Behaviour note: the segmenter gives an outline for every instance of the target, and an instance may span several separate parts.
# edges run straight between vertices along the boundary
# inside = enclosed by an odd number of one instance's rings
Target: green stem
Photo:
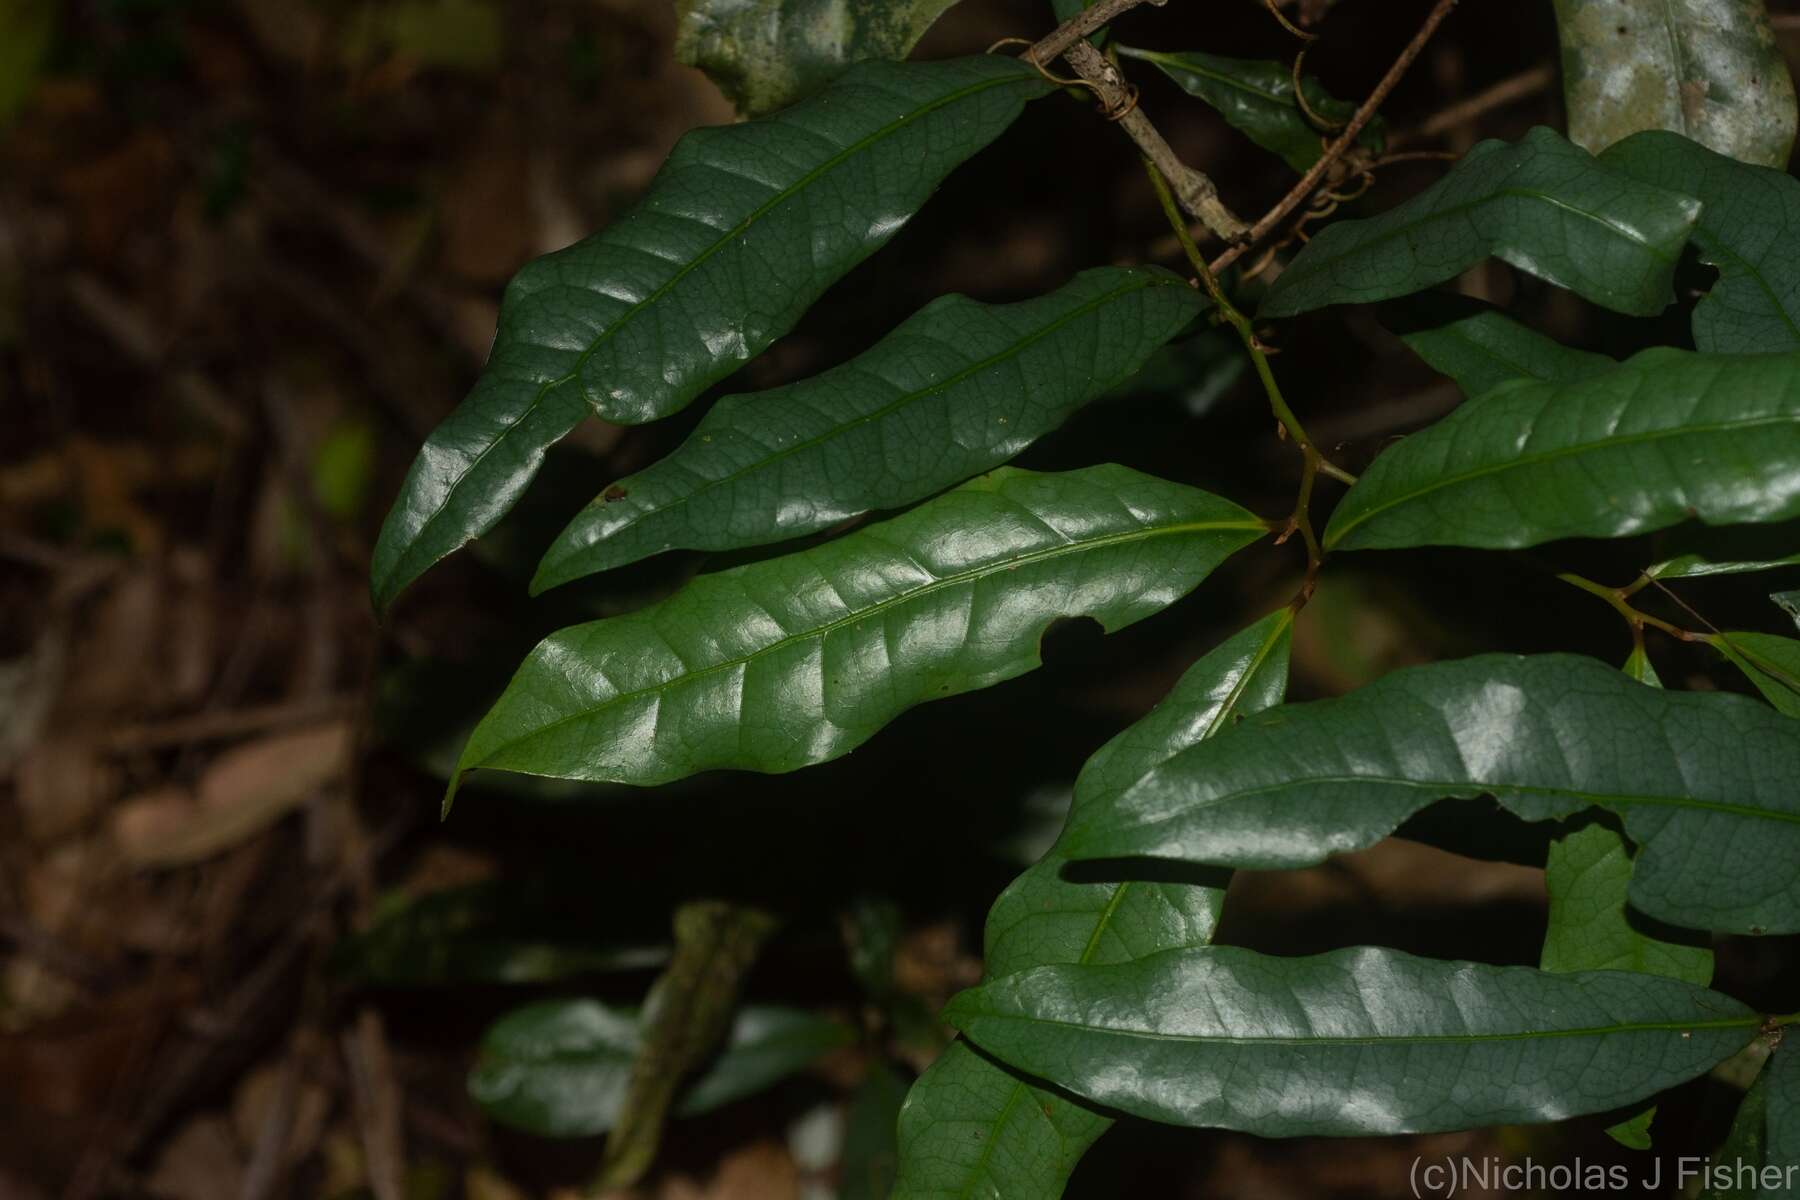
[[[1313,591],[1323,554],[1310,519],[1310,502],[1316,475],[1323,473],[1350,485],[1357,477],[1334,464],[1320,452],[1283,396],[1249,318],[1231,302],[1194,241],[1166,178],[1148,157],[1143,163],[1163,210],[1199,282],[1214,303],[1219,317],[1234,328],[1249,355],[1283,435],[1291,439],[1302,453],[1302,477],[1295,507],[1282,530],[1278,542],[1300,532],[1308,554],[1308,571],[1301,595],[1303,601]]]
[[[1635,589],[1608,587],[1573,573],[1558,572],[1556,578],[1605,601],[1624,618],[1632,630],[1637,644],[1641,645],[1642,630],[1646,627],[1654,628],[1684,641],[1704,640],[1703,635],[1696,634],[1638,610],[1628,603],[1627,598]]]

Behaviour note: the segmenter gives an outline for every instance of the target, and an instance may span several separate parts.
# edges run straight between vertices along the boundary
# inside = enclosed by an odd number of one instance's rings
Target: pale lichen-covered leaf
[[[676,58],[705,72],[746,116],[759,116],[812,95],[856,62],[872,59],[903,59],[937,18],[957,0],[677,0]]]
[[[1752,163],[1784,168],[1797,132],[1795,90],[1762,0],[1555,0],[1562,50],[1571,139],[1596,153],[1636,132],[1655,128],[1681,133],[1721,153]]]

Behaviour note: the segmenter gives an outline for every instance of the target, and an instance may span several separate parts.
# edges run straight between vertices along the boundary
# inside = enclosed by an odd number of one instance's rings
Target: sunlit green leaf
[[[981,688],[1033,670],[1046,626],[1059,617],[1090,616],[1115,631],[1165,607],[1195,587],[1221,560],[1265,534],[1264,522],[1229,501],[1113,465],[1057,474],[997,470],[897,517],[806,550],[697,579],[672,598],[638,612],[562,630],[539,644],[467,743],[458,772],[484,767],[563,777],[652,784],[723,766],[779,773],[842,755],[916,703]]]
[[[1707,524],[1778,521],[1800,514],[1800,354],[1705,355],[1660,348],[1642,352],[1614,369],[1566,382],[1508,385],[1465,404],[1438,423],[1387,448],[1334,511],[1323,541],[1341,550],[1443,545],[1501,548],[1529,546],[1560,538],[1620,536],[1654,530],[1695,518]]]
[[[1777,710],[1791,717],[1800,717],[1800,641],[1773,635],[1751,632],[1728,632],[1710,635],[1706,639],[1738,668]]]
[[[375,547],[371,587],[379,609],[429,566],[490,528],[511,508],[539,468],[545,451],[591,413],[620,424],[649,421],[676,411],[786,333],[827,287],[890,239],[954,167],[1003,132],[1029,99],[1050,89],[1034,70],[1007,57],[986,55],[927,64],[863,63],[813,99],[764,120],[689,133],[677,145],[638,206],[606,231],[526,266],[508,287],[488,367],[467,400],[426,440]]]
[[[1082,1154],[1112,1124],[1112,1119],[1057,1090],[1023,1078],[959,1040],[947,1049],[912,1088],[900,1121],[901,1173],[894,1200],[983,1196],[1001,1200],[1032,1200],[1059,1195]],[[1146,882],[1084,882],[1065,878],[1068,857],[1056,848],[1003,892],[990,913],[986,933],[986,969],[989,979],[1049,963],[1118,963],[1169,949],[1205,945],[1212,937],[1224,896],[1221,874]],[[1278,704],[1285,690],[1293,613],[1283,608],[1236,635],[1197,662],[1153,711],[1103,746],[1085,765],[1076,785],[1075,805],[1084,808],[1126,789],[1154,766],[1225,727],[1240,715]]]
[[[1121,965],[1046,965],[959,994],[945,1017],[985,1049],[1023,1070],[1039,1072],[1092,1101],[1157,1121],[1253,1131],[1265,1136],[1391,1134],[1554,1120],[1632,1103],[1705,1072],[1752,1041],[1762,1018],[1732,999],[1680,981],[1611,971],[1558,975],[1527,968],[1422,959],[1383,948],[1354,948],[1308,958],[1273,958],[1230,946],[1168,952]]]
[[[864,354],[826,373],[787,387],[721,399],[674,454],[608,487],[565,529],[545,556],[532,587],[539,590],[672,548],[720,550],[768,543],[823,529],[868,510],[900,508],[1003,463],[1085,404],[1131,376],[1153,351],[1200,314],[1201,295],[1179,277],[1156,268],[1090,270],[1049,296],[997,307],[954,295],[934,301]]]
[[[1259,146],[1280,156],[1296,172],[1304,173],[1321,158],[1325,141],[1354,115],[1357,105],[1332,97],[1315,77],[1306,74],[1301,81],[1309,108],[1326,123],[1322,128],[1313,124],[1296,101],[1292,68],[1277,61],[1229,58],[1195,51],[1172,53],[1121,46],[1118,53],[1152,63],[1189,94],[1211,105],[1233,126]],[[1386,137],[1378,117],[1359,135],[1358,142],[1366,149],[1380,151]]]
[[[1650,566],[1644,573],[1654,578],[1666,580],[1762,572],[1800,564],[1800,553],[1779,559],[1746,561],[1713,561],[1699,554],[1688,554]]]
[[[1618,312],[1652,316],[1673,300],[1672,275],[1700,209],[1697,199],[1646,185],[1609,168],[1547,128],[1536,128],[1517,144],[1481,142],[1439,181],[1406,202],[1371,219],[1334,222],[1313,238],[1270,288],[1260,312],[1263,317],[1289,316],[1333,304],[1368,303],[1416,292],[1452,278],[1491,255]]]
[[[1562,46],[1563,73],[1571,139],[1596,153],[1641,130],[1667,130],[1683,134],[1731,157],[1784,168],[1797,131],[1795,90],[1762,0],[1554,0]]]
[[[1643,686],[1597,660],[1565,655],[1488,655],[1401,670],[1342,698],[1288,706],[1247,717],[1234,728],[1175,757],[1111,803],[1087,811],[1068,835],[1068,849],[1076,859],[1139,856],[1258,868],[1300,867],[1379,841],[1415,812],[1440,798],[1488,795],[1526,820],[1563,819],[1597,806],[1616,813],[1637,850],[1629,894],[1634,909],[1674,926],[1748,933],[1800,931],[1800,797],[1790,783],[1800,772],[1800,726],[1747,696],[1669,691]]]

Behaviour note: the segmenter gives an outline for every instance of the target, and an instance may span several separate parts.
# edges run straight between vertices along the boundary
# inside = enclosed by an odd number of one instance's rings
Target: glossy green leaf
[[[1112,1119],[1059,1091],[1025,1079],[973,1049],[966,1040],[951,1045],[913,1086],[900,1120],[901,1173],[894,1200],[981,1196],[1001,1200],[1052,1200],[1061,1193],[1082,1154],[1112,1124]],[[1224,898],[1223,879],[1084,882],[1064,878],[1069,858],[1055,848],[1004,891],[990,913],[986,933],[986,973],[990,979],[1045,964],[1122,962],[1176,948],[1210,943]],[[1283,608],[1236,635],[1195,663],[1153,711],[1108,742],[1088,761],[1077,780],[1074,804],[1079,810],[1121,792],[1155,766],[1228,725],[1237,716],[1278,704],[1285,692],[1293,613]]]
[[[1596,153],[1642,130],[1673,130],[1731,157],[1784,168],[1796,134],[1795,89],[1761,0],[1554,0],[1562,49],[1563,73],[1571,139]]]
[[[1234,504],[1197,490],[1108,465],[1059,474],[1038,474],[1005,467],[901,515],[804,551],[696,579],[672,598],[638,612],[561,630],[538,645],[465,746],[458,772],[484,767],[572,778],[654,784],[717,767],[783,772],[842,755],[916,703],[995,684],[1037,667],[1039,638],[1055,618],[1089,615],[1112,632],[1183,597],[1226,557],[1264,535],[1264,522]]]
[[[924,33],[957,0],[889,0],[851,4],[828,0],[677,0],[676,58],[705,72],[745,116],[761,116],[813,95],[856,63],[872,59],[903,60]]]
[[[1767,1090],[1770,1071],[1765,1067],[1753,1080],[1741,1099],[1724,1142],[1709,1160],[1709,1165],[1725,1166],[1734,1172],[1739,1166],[1746,1166],[1759,1173],[1765,1162],[1765,1146],[1767,1131]],[[1698,1192],[1697,1200],[1755,1200],[1761,1190],[1759,1179],[1740,1187],[1736,1178],[1728,1176],[1708,1179],[1708,1183]]]
[[[1719,268],[1719,279],[1693,311],[1693,332],[1696,348],[1708,352],[1755,353],[1800,349],[1800,255],[1794,251],[1800,235],[1800,182],[1779,170],[1750,165],[1712,151],[1678,134],[1650,131],[1623,140],[1599,156],[1604,164],[1649,184],[1699,198],[1703,206],[1692,236],[1703,261]]]
[[[1707,524],[1778,521],[1800,514],[1800,355],[1707,355],[1661,348],[1641,352],[1612,370],[1568,382],[1510,385],[1468,402],[1434,425],[1391,446],[1378,457],[1333,513],[1323,539],[1327,547],[1376,550],[1432,544],[1515,549],[1561,538],[1622,536],[1654,530],[1695,518]]]
[[[1779,608],[1800,628],[1800,590],[1790,590],[1770,593],[1769,600]]]
[[[1800,564],[1800,553],[1779,559],[1746,561],[1713,561],[1700,554],[1688,554],[1664,561],[1650,567],[1644,572],[1653,578],[1667,580],[1762,572]]]
[[[1738,668],[1777,710],[1790,717],[1800,717],[1800,641],[1773,635],[1750,632],[1728,632],[1708,636],[1707,640]]]
[[[864,355],[800,384],[721,399],[679,449],[654,465],[607,488],[569,525],[546,554],[533,584],[536,591],[673,548],[721,550],[769,543],[820,530],[870,510],[902,507],[1003,463],[1085,404],[1131,376],[1152,352],[1194,319],[1204,306],[1198,292],[1177,276],[1163,270],[1104,268],[1085,273],[1050,295],[1016,304],[987,305],[959,296],[943,297],[922,309]]]
[[[1560,975],[1524,968],[1422,959],[1389,949],[1360,947],[1302,959],[1270,957],[1232,946],[1169,952],[1122,965],[1042,966],[962,993],[947,1007],[945,1018],[984,1048],[1021,1069],[1040,1073],[1084,1097],[1138,1116],[1170,1123],[1231,1128],[1271,1136],[1387,1134],[1457,1130],[1489,1124],[1541,1122],[1628,1104],[1693,1077],[1735,1054],[1755,1036],[1761,1017],[1730,998],[1678,981],[1613,971]]]
[[[1550,843],[1544,874],[1550,909],[1539,965],[1544,970],[1563,973],[1585,970],[1625,970],[1674,978],[1704,986],[1712,980],[1713,954],[1709,947],[1665,939],[1628,911],[1627,899],[1632,870],[1631,851],[1622,833],[1599,820],[1572,829]],[[1649,1150],[1655,1106],[1648,1106],[1631,1118],[1609,1127],[1607,1133],[1629,1149]],[[1637,645],[1622,668],[1629,678],[1656,687],[1662,686],[1641,645]]]
[[[1467,397],[1477,397],[1503,384],[1518,381],[1563,381],[1583,378],[1616,365],[1615,360],[1601,355],[1570,348],[1512,319],[1496,308],[1457,295],[1435,293],[1386,305],[1382,320],[1415,353],[1436,371],[1453,379]]]
[[[813,99],[765,120],[689,133],[676,147],[637,207],[607,230],[523,268],[507,289],[493,352],[473,392],[426,441],[384,526],[372,562],[372,596],[380,609],[431,565],[497,523],[536,474],[546,448],[566,435],[589,413],[620,424],[649,421],[678,410],[784,334],[831,284],[885,243],[926,200],[949,171],[997,137],[1048,84],[1026,65],[1002,56],[982,56],[925,64],[865,63]]]
[[[1666,691],[1641,685],[1596,660],[1567,655],[1488,655],[1400,670],[1342,698],[1269,710],[1179,755],[1111,803],[1088,812],[1067,837],[1074,858],[1142,856],[1256,868],[1299,867],[1373,844],[1437,798],[1489,795],[1524,820],[1563,819],[1597,806],[1617,813],[1637,853],[1629,894],[1632,906],[1653,918],[1685,928],[1757,933],[1800,931],[1800,797],[1790,783],[1800,772],[1800,726],[1747,696]]]
[[[665,940],[647,937],[619,940],[599,936],[608,914],[583,901],[593,891],[589,880],[579,892],[563,876],[540,873],[528,879],[491,881],[429,893],[385,911],[370,928],[345,938],[333,949],[329,966],[337,979],[369,987],[409,987],[477,983],[541,983],[594,972],[640,970],[662,966],[669,956]]]
[[[490,1117],[505,1124],[544,1137],[588,1137],[611,1130],[622,1108],[632,1065],[642,1047],[638,1013],[611,1007],[590,998],[544,1001],[516,1010],[497,1021],[484,1037],[468,1081],[469,1093]],[[783,1008],[745,1007],[734,1018],[726,1043],[716,1059],[691,1082],[675,1105],[678,1116],[695,1116],[756,1093],[801,1069],[829,1051],[854,1041],[854,1031],[840,1022]]]
[[[1477,145],[1440,180],[1412,199],[1375,218],[1334,223],[1315,236],[1270,288],[1259,313],[1264,317],[1289,316],[1334,304],[1373,302],[1415,292],[1446,281],[1491,255],[1618,312],[1651,316],[1671,302],[1673,273],[1701,206],[1696,199],[1643,184],[1602,164],[1555,133],[1540,126],[1515,145],[1488,140]]]
[[[1230,58],[1193,51],[1172,53],[1120,46],[1121,55],[1150,62],[1190,95],[1212,106],[1233,126],[1259,146],[1281,157],[1295,172],[1304,173],[1318,161],[1332,130],[1315,127],[1296,101],[1291,66],[1275,61]],[[1357,105],[1331,97],[1315,77],[1308,75],[1301,80],[1309,108],[1326,121],[1341,127],[1354,115]],[[1379,151],[1386,140],[1378,117],[1357,139],[1364,148]]]

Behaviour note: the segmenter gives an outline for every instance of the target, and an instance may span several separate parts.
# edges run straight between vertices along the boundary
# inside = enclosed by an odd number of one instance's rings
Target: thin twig
[[[1552,65],[1544,64],[1513,76],[1436,113],[1414,130],[1394,137],[1390,144],[1396,147],[1437,137],[1471,123],[1490,112],[1536,95],[1550,87],[1556,77]]]
[[[1065,53],[1065,60],[1093,88],[1103,105],[1163,176],[1171,182],[1183,210],[1227,242],[1243,236],[1250,228],[1223,203],[1211,179],[1183,163],[1149,119],[1133,105],[1133,97],[1117,67],[1086,42],[1078,41]]]
[[[1160,7],[1168,0],[1099,0],[1034,44],[1023,56],[1026,60],[1039,64],[1047,64],[1124,13],[1145,3]]]
[[[1418,31],[1402,51],[1381,81],[1318,161],[1272,210],[1254,224],[1247,237],[1229,248],[1209,265],[1215,273],[1223,270],[1283,223],[1309,197],[1361,133],[1443,21],[1457,5],[1458,0],[1438,0]]]

